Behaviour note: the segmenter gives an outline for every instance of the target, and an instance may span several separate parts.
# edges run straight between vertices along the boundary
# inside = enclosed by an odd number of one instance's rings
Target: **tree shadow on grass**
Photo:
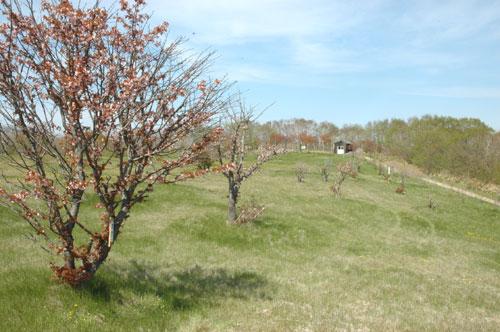
[[[258,218],[250,223],[251,226],[254,226],[262,229],[269,230],[274,230],[283,232],[287,231],[291,228],[288,224],[280,223],[276,218],[264,216],[259,218]]]
[[[99,301],[123,303],[131,293],[141,296],[148,295],[156,296],[160,300],[163,307],[167,307],[173,310],[189,310],[199,306],[208,305],[213,305],[222,300],[229,298],[244,299],[253,298],[270,299],[266,287],[268,283],[265,278],[253,272],[239,271],[230,271],[226,269],[207,269],[197,266],[181,271],[162,272],[157,266],[133,260],[126,268],[117,269],[107,268],[98,276],[83,287],[79,291],[89,295],[95,300]]]

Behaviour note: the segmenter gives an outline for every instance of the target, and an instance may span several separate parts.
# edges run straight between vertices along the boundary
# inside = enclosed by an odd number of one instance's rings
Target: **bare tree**
[[[337,173],[332,186],[331,189],[334,194],[337,198],[341,197],[342,193],[342,186],[344,182],[347,178],[349,176],[354,178],[357,176],[357,172],[352,168],[352,163],[350,162],[345,162],[343,163],[338,165],[337,168]]]
[[[401,172],[400,175],[400,183],[396,189],[395,192],[399,194],[404,194],[406,193],[406,189],[405,182],[407,176],[405,172]]]
[[[432,198],[433,197],[429,195],[427,206],[428,208],[433,210],[437,208],[437,206],[436,201]]]
[[[38,234],[47,240],[51,249],[64,258],[63,266],[52,264],[53,272],[64,282],[75,285],[91,278],[106,259],[134,205],[144,199],[156,183],[170,183],[200,175],[203,171],[172,176],[172,171],[193,163],[195,157],[220,135],[220,129],[208,129],[215,114],[219,111],[225,87],[219,80],[203,80],[212,54],[189,56],[180,49],[182,39],[167,42],[168,23],[149,28],[148,15],[143,13],[144,0],[120,1],[118,10],[108,11],[96,0],[92,6],[75,6],[68,0],[42,1],[39,9],[32,0],[0,0],[4,23],[0,25],[0,139],[1,157],[22,176],[12,180],[4,177],[0,195],[0,201],[20,214]],[[98,198],[97,208],[103,210],[98,224],[81,218],[81,208],[90,194]],[[199,132],[198,139],[187,147],[181,143],[194,132]],[[88,240],[86,244],[79,237],[83,234]]]
[[[323,164],[320,167],[320,171],[322,178],[324,182],[328,182],[332,167],[332,163],[331,160],[325,160]]]
[[[219,162],[221,166],[227,164],[231,165],[231,169],[228,169],[222,172],[228,181],[228,214],[227,221],[231,224],[235,223],[238,217],[237,207],[242,183],[260,169],[263,164],[279,154],[283,153],[284,149],[273,146],[262,146],[257,150],[257,161],[245,168],[245,161],[248,151],[245,145],[245,135],[251,123],[257,119],[262,112],[257,113],[255,107],[248,106],[243,102],[241,95],[234,101],[228,104],[225,112],[226,118],[225,133],[218,147]]]
[[[298,163],[295,168],[295,171],[298,182],[299,182],[301,183],[305,181],[305,177],[308,171],[307,166],[303,163]]]

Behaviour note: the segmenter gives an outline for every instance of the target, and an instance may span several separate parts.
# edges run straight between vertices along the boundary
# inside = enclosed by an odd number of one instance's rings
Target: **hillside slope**
[[[267,206],[265,213],[254,224],[230,227],[225,224],[226,180],[220,175],[212,175],[189,182],[160,188],[142,205],[133,212],[109,259],[93,281],[82,289],[74,290],[50,280],[49,257],[38,244],[23,236],[30,230],[6,209],[0,209],[0,330],[61,330],[72,329],[117,330],[245,331],[324,330],[500,330],[500,208],[414,179],[407,181],[407,195],[398,195],[394,191],[398,183],[384,181],[370,164],[363,164],[359,177],[345,181],[343,199],[335,199],[319,176],[319,166],[328,158],[338,163],[343,157],[308,153],[292,153],[266,164],[263,170],[243,185],[243,203],[254,200]],[[307,164],[311,171],[303,184],[296,181],[294,170],[298,162]],[[99,217],[88,202],[86,215],[89,219]],[[433,210],[427,207],[430,196],[437,205]]]

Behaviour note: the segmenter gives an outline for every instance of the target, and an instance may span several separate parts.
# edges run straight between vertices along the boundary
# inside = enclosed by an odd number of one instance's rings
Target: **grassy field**
[[[266,164],[263,170],[243,185],[243,203],[254,199],[268,208],[255,223],[242,226],[227,226],[225,222],[227,185],[222,175],[211,175],[189,182],[158,188],[146,203],[137,207],[128,221],[108,260],[91,283],[77,290],[52,282],[48,264],[52,258],[40,248],[41,244],[26,238],[29,228],[6,209],[0,209],[0,330],[83,330],[134,331],[138,330],[221,331],[326,331],[331,330],[500,331],[500,210],[496,207],[412,179],[408,180],[406,196],[394,193],[397,183],[388,183],[378,176],[373,165],[363,164],[359,178],[346,180],[343,199],[335,199],[319,176],[319,167],[326,158],[341,159],[327,154],[292,153]],[[311,170],[304,183],[298,183],[294,174],[295,164],[305,162]],[[89,201],[86,215],[88,219],[98,218]],[[429,196],[438,204],[435,209],[427,208]]]

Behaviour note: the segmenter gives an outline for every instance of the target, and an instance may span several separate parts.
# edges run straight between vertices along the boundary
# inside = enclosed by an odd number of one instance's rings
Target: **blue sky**
[[[496,130],[500,130],[500,1],[402,1],[270,0],[234,1],[226,0],[185,0],[181,1],[149,0],[147,10],[153,13],[154,21],[166,20],[170,23],[172,36],[183,35],[189,38],[188,47],[197,50],[209,48],[218,52],[213,71],[216,76],[227,75],[228,79],[236,81],[251,103],[263,106],[275,103],[260,119],[265,120],[301,117],[320,121],[327,120],[340,125],[347,123],[361,123],[388,118],[406,118],[428,114],[434,114],[480,118]]]

